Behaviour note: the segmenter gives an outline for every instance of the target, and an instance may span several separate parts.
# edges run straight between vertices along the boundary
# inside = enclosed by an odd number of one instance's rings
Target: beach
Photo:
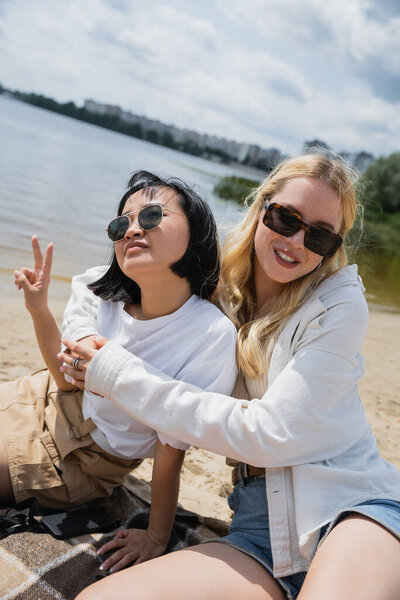
[[[399,375],[400,351],[397,343],[400,338],[400,314],[375,310],[371,310],[369,326],[364,347],[364,355],[366,359],[366,372],[360,383],[360,393],[368,420],[375,434],[381,454],[400,468],[400,379]],[[7,381],[43,368],[44,364],[36,345],[32,323],[24,304],[22,292],[14,291],[11,283],[8,287],[2,274],[2,309],[0,317],[0,381]],[[182,473],[179,501],[186,508],[203,515],[221,518],[226,520],[230,518],[231,512],[226,502],[226,498],[231,488],[230,475],[230,468],[225,466],[225,458],[197,448],[192,448],[187,452]],[[50,300],[51,308],[60,324],[68,293],[68,284],[63,288],[59,288]],[[151,460],[147,460],[134,472],[138,477],[151,481]],[[344,332],[343,343],[347,343]]]

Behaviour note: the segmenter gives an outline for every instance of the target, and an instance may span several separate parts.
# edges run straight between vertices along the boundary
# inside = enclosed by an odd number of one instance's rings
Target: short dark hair
[[[162,178],[147,171],[136,171],[129,180],[127,190],[120,201],[117,215],[121,215],[127,200],[131,195],[140,190],[145,190],[151,199],[162,188],[168,189],[175,193],[180,206],[188,219],[190,234],[188,246],[183,256],[169,268],[177,275],[188,280],[192,293],[208,300],[216,289],[220,272],[220,261],[217,228],[214,217],[208,204],[191,188],[178,178]],[[115,302],[120,301],[136,303],[140,302],[141,294],[138,284],[123,273],[118,264],[114,250],[109,267],[102,277],[88,286],[95,294],[104,299]]]

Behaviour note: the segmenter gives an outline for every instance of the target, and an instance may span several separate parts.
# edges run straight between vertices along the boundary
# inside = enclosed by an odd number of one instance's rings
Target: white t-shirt
[[[96,310],[97,332],[113,341],[171,377],[193,384],[205,390],[228,394],[232,391],[236,377],[236,329],[230,320],[216,307],[209,302],[194,295],[174,313],[150,320],[137,320],[125,311],[123,302],[112,302],[103,300],[94,295],[87,287],[87,282],[96,280],[103,271],[96,268],[74,278],[72,284],[72,294],[64,316],[65,326],[74,321],[74,315],[79,319],[83,317],[82,306],[86,307],[89,317]],[[143,458],[153,456],[157,435],[163,444],[167,443],[173,447],[185,450],[190,446],[157,432],[131,417],[108,400],[85,391],[83,401],[83,415],[85,419],[91,418],[98,428],[90,433],[95,442],[103,449],[113,455],[124,458]],[[132,402],[135,403],[135,390],[132,388]]]

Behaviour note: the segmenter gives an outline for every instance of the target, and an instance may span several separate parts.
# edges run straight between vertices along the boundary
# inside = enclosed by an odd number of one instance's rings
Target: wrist
[[[26,304],[26,307],[31,316],[34,318],[48,317],[49,315],[50,310],[47,303],[47,299],[45,302],[40,304],[41,305],[34,306],[30,306]]]
[[[97,337],[100,335],[97,333],[91,333],[89,334],[85,334],[84,336],[77,338],[76,342],[77,341],[79,342],[90,339],[91,338]]]
[[[148,528],[145,531],[146,534],[151,541],[153,543],[158,545],[167,546],[169,541],[170,536],[169,534],[168,539],[164,540],[161,539]]]

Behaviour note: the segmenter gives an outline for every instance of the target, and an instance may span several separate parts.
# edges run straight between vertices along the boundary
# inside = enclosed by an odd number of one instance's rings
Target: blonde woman
[[[225,245],[220,303],[239,329],[238,362],[240,373],[235,398],[203,391],[170,378],[111,342],[94,351],[70,340],[67,345],[82,357],[80,373],[69,369],[79,385],[104,396],[132,416],[169,435],[234,459],[234,490],[228,501],[234,513],[230,535],[217,541],[184,550],[129,569],[92,586],[79,595],[79,600],[118,598],[197,600],[217,598],[329,600],[396,599],[400,585],[400,475],[393,465],[380,458],[372,432],[368,424],[356,389],[364,367],[360,353],[367,325],[368,312],[356,266],[347,266],[343,240],[353,224],[356,206],[352,174],[340,160],[318,155],[307,155],[285,161],[257,188],[247,214]],[[136,390],[133,406],[131,390]]]

